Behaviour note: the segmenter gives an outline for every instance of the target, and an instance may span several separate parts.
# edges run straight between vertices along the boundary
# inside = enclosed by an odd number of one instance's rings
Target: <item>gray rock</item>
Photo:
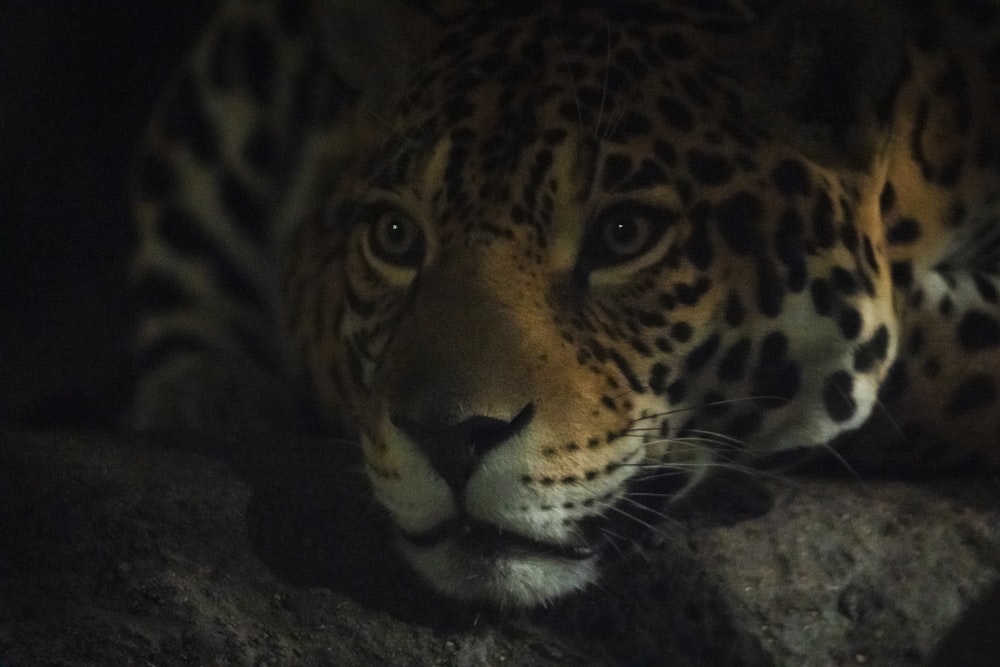
[[[421,586],[389,549],[378,510],[366,494],[350,446],[288,438],[243,442],[189,438],[165,442],[133,442],[67,435],[8,435],[0,444],[0,660],[4,667],[27,665],[716,665],[921,665],[952,627],[934,664],[994,664],[1000,599],[974,604],[1000,581],[1000,507],[997,477],[912,483],[784,476],[719,480],[676,509],[643,544],[625,547],[612,572],[594,591],[533,612],[456,607]],[[222,452],[229,463],[204,452]]]

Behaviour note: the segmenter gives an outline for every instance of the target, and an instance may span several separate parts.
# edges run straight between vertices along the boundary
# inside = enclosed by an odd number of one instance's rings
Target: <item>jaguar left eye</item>
[[[424,235],[418,223],[405,213],[394,208],[386,208],[378,213],[368,228],[368,245],[372,253],[379,259],[392,265],[414,268],[419,267],[423,261],[424,253]]]
[[[630,202],[617,205],[606,210],[596,217],[589,227],[580,256],[580,265],[588,270],[625,263],[642,255],[652,249],[662,237],[674,218],[673,212],[658,207]]]

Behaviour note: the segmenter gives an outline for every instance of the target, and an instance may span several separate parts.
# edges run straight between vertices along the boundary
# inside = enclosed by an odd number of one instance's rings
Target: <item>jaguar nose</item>
[[[535,410],[534,403],[528,403],[509,420],[480,414],[468,416],[455,417],[455,412],[441,409],[428,410],[417,416],[402,414],[390,414],[390,422],[416,444],[427,457],[432,467],[444,480],[456,495],[460,495],[484,455],[503,443],[509,441],[523,431],[533,419]]]

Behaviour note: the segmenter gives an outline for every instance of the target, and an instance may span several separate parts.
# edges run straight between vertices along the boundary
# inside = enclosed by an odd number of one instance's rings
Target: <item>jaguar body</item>
[[[375,498],[396,525],[402,554],[432,585],[450,596],[530,606],[585,587],[599,579],[607,541],[661,481],[681,493],[717,464],[848,439],[856,457],[930,465],[1000,460],[1000,279],[1000,5],[990,2],[928,4],[732,2],[546,2],[423,6],[381,2],[364,11],[350,3],[228,3],[176,80],[150,129],[135,202],[142,238],[134,266],[149,305],[137,336],[144,369],[136,392],[135,423],[141,428],[289,428],[303,402],[355,425]]]

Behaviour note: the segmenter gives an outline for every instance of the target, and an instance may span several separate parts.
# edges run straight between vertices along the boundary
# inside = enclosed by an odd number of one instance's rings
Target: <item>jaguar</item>
[[[304,405],[356,431],[372,493],[394,526],[398,548],[410,565],[440,593],[462,600],[531,607],[598,582],[619,528],[654,498],[682,496],[712,470],[790,450],[841,447],[850,461],[926,466],[995,465],[1000,459],[1000,8],[994,0],[880,3],[773,0],[536,0],[532,2],[227,0],[169,86],[149,126],[134,182],[138,240],[132,270],[144,305],[136,336],[138,376],[131,419],[137,429],[282,430],[304,425]]]

